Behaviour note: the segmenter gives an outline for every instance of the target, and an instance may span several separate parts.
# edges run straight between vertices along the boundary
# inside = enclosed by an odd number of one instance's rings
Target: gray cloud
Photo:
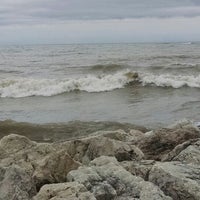
[[[0,25],[13,24],[39,24],[63,21],[68,20],[84,20],[113,19],[136,18],[146,18],[151,17],[160,18],[175,17],[180,16],[191,17],[200,16],[200,0],[150,0],[83,0],[1,0],[0,9]]]

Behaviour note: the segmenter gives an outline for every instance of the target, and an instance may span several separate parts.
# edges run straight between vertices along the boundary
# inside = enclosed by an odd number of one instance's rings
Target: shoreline
[[[0,147],[1,151],[0,156],[0,199],[8,200],[12,199],[37,200],[54,200],[67,199],[82,200],[131,199],[150,200],[194,199],[196,200],[200,198],[200,184],[199,180],[200,172],[200,130],[189,121],[186,121],[167,128],[158,129],[151,131],[142,127],[137,126],[126,128],[121,125],[122,129],[119,129],[120,124],[114,123],[108,127],[116,130],[106,130],[100,129],[89,134],[86,130],[82,130],[78,127],[80,133],[84,131],[83,137],[63,139],[52,142],[35,142],[22,135],[12,134],[3,137],[0,141]],[[94,128],[97,124],[93,124]]]

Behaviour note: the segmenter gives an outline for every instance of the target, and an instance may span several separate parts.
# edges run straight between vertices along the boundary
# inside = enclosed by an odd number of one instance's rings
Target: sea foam
[[[123,88],[128,84],[133,82],[139,84],[142,86],[170,87],[175,88],[180,88],[184,86],[198,88],[200,88],[200,75],[196,76],[192,75],[181,75],[163,74],[139,73],[139,75],[136,73],[128,70],[124,70],[113,74],[97,76],[93,75],[88,75],[84,77],[75,78],[59,79],[42,79],[24,78],[20,78],[6,79],[0,80],[0,97],[9,97],[16,98],[32,96],[52,96],[60,94],[77,90],[79,91],[92,92],[98,92],[111,91],[115,89]]]
[[[110,91],[116,89],[123,88],[127,84],[134,81],[135,77],[130,76],[130,72],[126,71],[122,71],[124,72],[119,72],[114,74],[97,76],[93,75],[89,75],[85,77],[64,79],[60,80],[56,79],[34,79],[30,78],[10,79],[5,79],[0,81],[0,97],[13,97],[15,98],[31,96],[51,96],[59,94],[76,90],[84,91],[89,92],[97,92]]]
[[[150,85],[152,85],[162,87],[168,87],[179,88],[185,86],[189,87],[200,88],[200,75],[196,76],[192,75],[180,75],[164,74],[158,75],[146,73],[145,73],[140,76],[140,82],[141,82],[143,86]]]

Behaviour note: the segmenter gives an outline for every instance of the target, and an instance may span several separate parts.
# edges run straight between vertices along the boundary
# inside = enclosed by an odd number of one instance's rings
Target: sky
[[[200,41],[200,0],[0,0],[0,44],[56,44],[79,43],[108,43],[131,42],[177,42]]]

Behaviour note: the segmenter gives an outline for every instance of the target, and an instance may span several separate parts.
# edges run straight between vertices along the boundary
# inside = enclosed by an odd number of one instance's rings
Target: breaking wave
[[[110,91],[116,89],[123,88],[127,84],[135,80],[138,77],[134,77],[134,73],[128,71],[119,72],[111,75],[103,75],[99,76],[89,75],[85,77],[77,78],[71,78],[59,80],[57,79],[37,79],[23,78],[11,80],[9,79],[0,80],[0,97],[13,97],[15,98],[31,96],[51,96],[67,92],[75,91],[76,90],[90,92],[97,92]]]
[[[141,82],[143,86],[150,85],[158,86],[159,87],[167,87],[180,88],[185,86],[195,88],[200,88],[200,75],[196,76],[192,75],[179,75],[163,74],[159,75],[149,74],[144,74],[140,76],[140,82]]]
[[[127,85],[131,83],[136,83],[142,86],[148,86],[167,87],[178,88],[186,86],[189,87],[200,88],[200,75],[196,76],[192,75],[182,75],[162,74],[158,75],[149,73],[138,73],[127,70],[125,71],[121,71],[113,74],[97,76],[93,75],[89,75],[85,77],[74,78],[62,79],[36,79],[30,78],[6,79],[0,80],[0,97],[9,97],[16,98],[32,96],[52,96],[60,94],[77,90],[79,91],[94,92],[98,92],[111,91],[115,89],[123,88]]]

